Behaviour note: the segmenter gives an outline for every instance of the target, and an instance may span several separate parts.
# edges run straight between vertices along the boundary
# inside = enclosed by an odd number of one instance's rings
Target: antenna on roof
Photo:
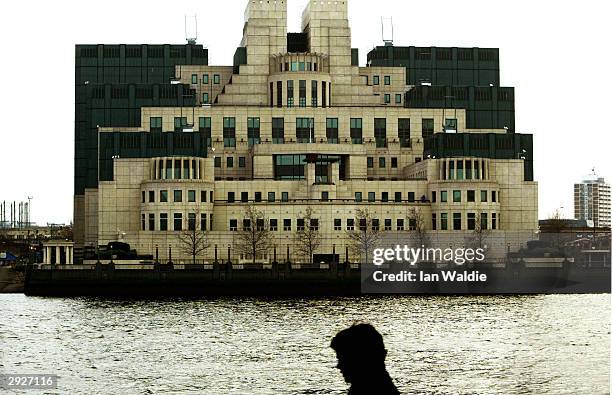
[[[188,44],[196,44],[197,38],[197,15],[189,16],[185,15],[185,37]]]
[[[386,17],[381,17],[381,21],[382,39],[386,47],[387,46],[393,46],[394,30],[392,17],[384,18]]]

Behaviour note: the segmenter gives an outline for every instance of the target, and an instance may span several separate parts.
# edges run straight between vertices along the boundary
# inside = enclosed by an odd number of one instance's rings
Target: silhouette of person
[[[385,359],[387,352],[384,346],[382,335],[370,324],[364,323],[358,323],[339,332],[331,341],[331,348],[335,350],[338,361],[337,367],[341,372],[346,382],[351,385],[347,395],[394,395],[399,393],[385,367]]]

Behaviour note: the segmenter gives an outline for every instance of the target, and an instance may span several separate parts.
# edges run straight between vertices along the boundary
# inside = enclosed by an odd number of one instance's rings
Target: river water
[[[610,295],[575,295],[339,298],[319,299],[268,299],[256,298],[123,300],[103,298],[47,298],[18,295],[0,295],[0,373],[59,374],[58,389],[50,393],[96,394],[202,393],[207,394],[343,394],[348,387],[335,367],[335,354],[328,346],[334,334],[357,320],[370,322],[382,333],[388,350],[387,367],[397,386],[405,393],[470,394],[609,394]]]

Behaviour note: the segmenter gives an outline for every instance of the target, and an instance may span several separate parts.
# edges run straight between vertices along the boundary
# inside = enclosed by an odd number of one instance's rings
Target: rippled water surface
[[[369,321],[383,334],[388,351],[387,364],[389,372],[403,393],[467,394],[603,394],[609,392],[610,295],[570,295],[528,296],[336,298],[332,299],[192,299],[120,300],[97,298],[44,298],[19,295],[0,295],[0,373],[52,373],[60,375],[58,393],[148,394],[153,393],[257,394],[342,394],[347,388],[335,366],[335,355],[328,345],[334,334],[357,320]]]

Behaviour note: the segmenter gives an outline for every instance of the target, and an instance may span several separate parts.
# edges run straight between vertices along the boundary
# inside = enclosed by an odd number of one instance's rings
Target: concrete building
[[[434,243],[458,246],[481,225],[487,232],[492,255],[499,257],[535,237],[537,229],[537,184],[533,179],[532,135],[514,132],[514,88],[500,87],[498,49],[452,48],[377,47],[369,54],[367,68],[358,65],[358,51],[352,47],[347,1],[310,1],[302,14],[302,33],[287,33],[287,1],[248,1],[245,13],[244,35],[231,66],[208,66],[206,50],[197,45],[77,45],[76,58],[75,255],[77,261],[96,247],[115,241],[128,243],[142,255],[152,255],[158,248],[164,260],[169,246],[174,247],[173,260],[189,259],[180,251],[178,238],[183,230],[195,227],[205,229],[221,260],[236,246],[238,232],[244,225],[244,206],[253,205],[264,214],[280,255],[288,249],[292,262],[309,261],[295,251],[295,231],[302,227],[306,210],[310,207],[323,240],[315,259],[345,259],[346,232],[356,229],[356,210],[368,208],[373,218],[372,225],[384,232],[383,243],[406,243],[416,227],[409,213],[418,210]],[[212,260],[215,249],[211,246],[200,258]],[[249,257],[233,255],[232,259],[248,261]],[[257,259],[269,261],[271,252]]]
[[[598,177],[593,173],[580,183],[574,184],[574,209],[575,219],[586,220],[589,226],[598,228],[603,227],[610,227],[611,220],[610,207],[610,184],[606,183],[604,178]]]

